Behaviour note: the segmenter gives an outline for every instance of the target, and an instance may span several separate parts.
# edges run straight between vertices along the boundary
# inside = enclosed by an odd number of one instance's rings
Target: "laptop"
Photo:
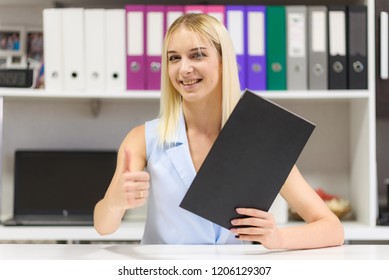
[[[224,126],[193,181],[182,201],[180,206],[189,211],[213,222],[227,229],[231,228],[230,220],[239,216],[234,209],[238,207],[255,208],[268,211],[311,135],[316,125],[268,100],[247,90],[240,100]]]
[[[40,150],[17,150],[15,154],[14,187],[14,198],[13,217],[2,224],[7,225],[30,225],[34,226],[71,225],[93,225],[93,212],[95,204],[102,199],[114,173],[116,166],[116,152],[112,151]]]

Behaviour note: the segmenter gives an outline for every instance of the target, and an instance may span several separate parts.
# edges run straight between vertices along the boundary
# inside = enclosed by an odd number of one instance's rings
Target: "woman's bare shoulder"
[[[118,153],[118,164],[121,165],[124,161],[124,157],[126,149],[130,153],[131,157],[131,170],[142,170],[146,165],[146,149],[145,138],[144,133],[145,129],[144,125],[140,125],[135,127],[129,131],[124,139],[121,144]],[[121,170],[121,166],[117,169]]]
[[[143,124],[138,126],[137,126],[130,130],[123,141],[122,145],[120,146],[132,147],[141,147],[145,146],[145,125]]]

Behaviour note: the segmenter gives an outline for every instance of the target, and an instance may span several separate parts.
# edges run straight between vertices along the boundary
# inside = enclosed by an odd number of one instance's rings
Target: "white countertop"
[[[40,260],[44,259],[55,260],[126,260],[130,259],[139,260],[181,260],[185,259],[202,260],[210,259],[217,260],[223,259],[250,260],[256,259],[271,260],[389,260],[389,245],[346,245],[335,247],[305,250],[269,250],[259,245],[126,245],[77,244],[0,244],[0,260]]]
[[[105,236],[100,236],[92,226],[6,226],[0,225],[0,240],[4,241],[19,240],[55,240],[74,241],[102,241],[106,240],[127,241],[139,241],[143,234],[145,221],[125,221],[115,233]],[[351,222],[345,222],[344,224],[346,241],[361,240],[389,240],[389,226],[376,226],[372,227],[363,224]]]

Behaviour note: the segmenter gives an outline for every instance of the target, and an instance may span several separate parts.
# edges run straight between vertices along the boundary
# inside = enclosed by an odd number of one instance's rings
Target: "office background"
[[[363,4],[367,6],[368,56],[368,87],[364,90],[296,90],[266,91],[263,95],[315,122],[319,128],[308,144],[298,163],[310,183],[316,188],[320,187],[331,193],[351,201],[353,211],[344,221],[346,229],[346,238],[350,242],[387,242],[387,227],[376,225],[380,207],[383,212],[387,204],[387,190],[384,179],[389,176],[386,164],[389,158],[389,152],[386,144],[389,137],[389,122],[386,117],[375,117],[375,44],[374,11],[375,1],[371,0],[319,1],[286,1],[240,1],[244,5],[310,5],[314,6],[340,4],[353,6]],[[3,219],[12,214],[13,180],[13,154],[16,149],[25,148],[35,149],[44,148],[79,148],[116,149],[128,130],[146,120],[154,118],[158,112],[158,98],[159,94],[157,90],[137,90],[121,92],[113,91],[103,92],[62,90],[26,89],[19,90],[0,88],[2,99],[2,148],[1,215]],[[50,228],[51,235],[43,228],[7,228],[0,226],[0,238],[3,242],[38,240],[55,240],[136,241],[141,232],[142,222],[146,214],[144,208],[136,211],[130,211],[126,217],[128,221],[116,235],[106,238],[97,237],[91,228]],[[107,9],[122,8],[129,4],[162,4],[155,1],[115,1],[114,5],[111,1],[5,1],[0,1],[0,27],[21,26],[27,30],[43,30],[42,10],[51,7],[64,7],[103,8]],[[204,4],[196,1],[187,2],[164,1],[164,5],[175,4]],[[208,4],[229,5],[228,1],[209,1]],[[280,203],[281,211],[287,210],[284,204]],[[131,223],[139,227],[134,228]]]

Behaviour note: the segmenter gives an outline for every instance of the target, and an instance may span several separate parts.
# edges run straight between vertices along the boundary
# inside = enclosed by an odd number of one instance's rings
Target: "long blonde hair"
[[[221,59],[222,67],[222,128],[240,98],[240,88],[236,58],[232,41],[224,25],[215,18],[205,14],[185,14],[177,19],[170,27],[165,36],[162,54],[161,85],[161,97],[159,118],[160,118],[158,129],[160,145],[170,144],[176,140],[177,135],[177,131],[181,110],[181,97],[178,91],[173,87],[168,74],[167,47],[170,41],[172,35],[180,26],[209,40],[211,44],[215,47]]]

